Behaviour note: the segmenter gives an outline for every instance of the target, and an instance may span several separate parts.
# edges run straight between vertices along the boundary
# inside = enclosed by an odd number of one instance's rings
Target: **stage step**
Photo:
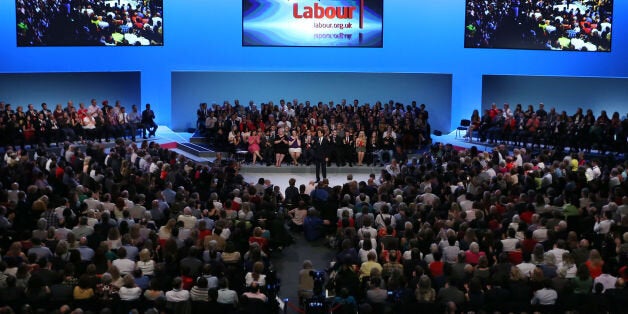
[[[216,157],[216,154],[217,153],[205,146],[193,143],[189,143],[183,142],[185,143],[178,143],[177,148],[181,150],[191,154],[198,157],[207,158],[212,158],[212,159]]]
[[[194,135],[195,136],[190,137],[190,143],[199,144],[208,144],[208,142],[207,137],[202,136],[198,136]]]
[[[316,174],[316,169],[314,165],[306,166],[305,165],[295,166],[282,165],[282,167],[276,167],[273,165],[269,166],[257,164],[251,164],[247,163],[245,164],[241,164],[241,172],[252,173],[263,173],[286,174]],[[382,168],[377,165],[376,167],[368,166],[338,167],[334,165],[327,167],[327,174],[367,174],[374,173],[378,175]]]
[[[215,158],[211,157],[205,158],[207,157],[200,157],[193,154],[177,148],[174,149],[170,149],[170,151],[176,152],[177,154],[182,155],[189,159],[193,160],[195,162],[205,164],[212,163]]]

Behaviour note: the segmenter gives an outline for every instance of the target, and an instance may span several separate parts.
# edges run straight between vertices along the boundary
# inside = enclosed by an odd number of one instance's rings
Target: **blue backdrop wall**
[[[194,127],[196,120],[189,118],[201,102],[221,104],[223,100],[229,100],[233,104],[233,99],[239,99],[241,104],[247,105],[250,99],[258,104],[272,100],[277,105],[280,98],[290,102],[296,97],[300,103],[309,99],[314,106],[318,101],[328,102],[332,100],[336,103],[345,98],[350,105],[354,99],[359,99],[361,104],[368,103],[372,106],[377,100],[386,103],[391,99],[409,105],[414,99],[419,103],[431,104],[427,109],[430,113],[430,124],[434,130],[446,130],[450,128],[451,105],[451,94],[452,76],[445,74],[365,73],[277,72],[172,72],[172,105],[177,108],[189,108],[193,103],[197,105],[190,110],[175,110],[172,115],[172,127],[176,129]]]
[[[578,107],[585,109],[592,108],[595,116],[599,115],[602,110],[606,110],[609,117],[617,110],[623,118],[628,112],[628,78],[575,77],[522,76],[502,76],[488,75],[483,77],[483,108],[488,109],[492,103],[496,103],[500,109],[504,103],[509,103],[512,109],[517,104],[522,104],[523,110],[527,110],[527,105],[532,104],[536,109],[540,101],[544,103],[546,111],[554,107],[559,111],[565,110],[569,115],[574,114]]]
[[[171,71],[250,71],[359,72],[442,73],[452,74],[452,86],[451,125],[456,125],[461,117],[468,117],[473,109],[482,106],[482,75],[531,75],[628,77],[628,44],[627,23],[628,1],[615,0],[612,53],[463,49],[465,0],[418,1],[384,0],[384,49],[317,48],[241,48],[241,2],[232,0],[212,0],[164,1],[165,47],[90,47],[16,48],[14,0],[5,0],[0,3],[0,72],[7,73],[40,72],[72,72],[141,71],[142,103],[152,103],[158,113],[157,122],[172,125],[181,123],[172,119],[171,88]],[[190,109],[195,108],[198,104],[190,104]],[[190,120],[194,119],[192,110]]]
[[[132,104],[138,105],[138,110],[144,109],[141,105],[140,72],[104,72],[98,73],[82,72],[80,73],[38,73],[0,74],[0,100],[13,105],[14,110],[17,105],[22,105],[26,110],[26,105],[31,103],[38,109],[43,102],[47,103],[49,109],[53,111],[56,104],[61,104],[64,108],[69,100],[73,100],[76,109],[81,101],[88,107],[91,99],[97,99],[100,106],[102,100],[108,99],[112,106],[117,99],[129,111]]]

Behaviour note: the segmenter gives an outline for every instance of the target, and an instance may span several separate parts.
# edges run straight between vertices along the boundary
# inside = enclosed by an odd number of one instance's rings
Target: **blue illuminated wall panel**
[[[258,104],[273,101],[276,105],[281,98],[291,102],[295,97],[301,102],[308,100],[313,104],[332,101],[337,104],[343,99],[352,104],[354,98],[360,100],[361,104],[368,103],[372,105],[377,101],[385,103],[391,100],[409,105],[415,99],[418,104],[425,103],[429,112],[432,129],[446,130],[450,128],[451,91],[452,77],[448,74],[371,73],[342,73],[330,72],[326,73],[278,72],[174,72],[172,76],[172,103],[177,109],[173,114],[173,127],[178,130],[194,126],[196,121],[189,118],[194,116],[199,104],[203,102],[220,104],[227,99],[233,104],[233,99],[239,99],[241,104],[247,104],[251,99]]]
[[[513,109],[516,104],[521,103],[524,111],[530,103],[537,109],[539,103],[543,102],[546,110],[554,108],[559,112],[566,111],[568,115],[573,115],[579,106],[585,110],[591,108],[596,116],[600,114],[601,110],[606,110],[609,117],[616,111],[622,116],[626,116],[628,109],[627,103],[628,95],[628,78],[575,77],[524,76],[494,75],[485,75],[483,79],[483,92],[482,96],[484,108],[489,108],[492,103],[496,103],[499,107],[508,102]]]
[[[96,99],[100,105],[103,100],[108,100],[112,106],[118,99],[129,110],[132,104],[137,104],[138,108],[142,108],[140,87],[141,83],[140,72],[82,72],[80,73],[28,73],[14,74],[8,73],[0,74],[0,100],[13,105],[13,110],[18,106],[23,106],[26,111],[27,104],[33,104],[35,108],[40,108],[43,102],[47,103],[50,110],[54,110],[55,104],[61,104],[64,108],[71,99],[77,109],[79,103],[83,102],[86,106],[90,104],[90,99]]]
[[[445,73],[452,75],[451,125],[457,125],[461,117],[469,117],[473,109],[482,106],[482,75],[609,77],[628,77],[628,18],[628,1],[615,1],[615,19],[613,23],[613,47],[611,53],[587,53],[463,48],[464,34],[465,0],[418,1],[384,0],[384,48],[357,49],[337,48],[314,48],[242,47],[242,14],[241,1],[227,0],[214,0],[164,1],[165,47],[93,47],[17,48],[15,30],[15,5],[13,0],[0,2],[0,73],[141,71],[142,104],[150,102],[158,112],[156,122],[171,125],[183,125],[195,119],[193,111],[189,116],[172,116],[171,71],[300,72]]]

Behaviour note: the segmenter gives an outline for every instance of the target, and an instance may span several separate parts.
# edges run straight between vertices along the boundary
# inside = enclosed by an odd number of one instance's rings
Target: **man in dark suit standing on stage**
[[[143,138],[146,139],[146,131],[150,132],[149,133],[148,136],[155,136],[157,125],[154,121],[155,115],[153,111],[151,108],[150,104],[146,104],[146,108],[142,113],[142,117],[141,122],[144,128],[143,131]]]
[[[316,168],[316,182],[319,182],[321,179],[320,175],[322,171],[323,180],[326,178],[326,165],[327,151],[329,148],[329,141],[324,134],[322,129],[318,129],[317,136],[314,140],[312,144],[313,157]]]
[[[349,166],[352,167],[353,159],[353,154],[355,151],[355,141],[352,132],[352,130],[346,130],[344,136],[342,143],[343,145],[342,153],[343,155],[343,165],[344,167],[344,162],[348,162]]]
[[[205,136],[206,131],[205,124],[206,119],[209,115],[209,112],[207,108],[207,103],[201,103],[199,108],[197,111],[197,118],[196,127],[200,135]]]

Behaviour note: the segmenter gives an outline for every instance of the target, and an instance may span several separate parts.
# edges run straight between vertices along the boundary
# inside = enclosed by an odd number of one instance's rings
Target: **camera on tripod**
[[[277,276],[276,271],[274,270],[269,270],[266,276],[266,292],[269,297],[275,297],[278,293],[280,289],[281,285],[281,282]]]
[[[316,270],[312,270],[309,274],[313,279],[314,280],[313,295],[316,296],[324,296],[323,290],[324,286],[325,278],[325,273],[324,271]]]
[[[325,279],[326,275],[324,271],[317,270],[313,270],[308,273],[313,279],[314,283],[313,290],[313,296],[305,301],[305,313],[310,314],[320,314],[326,313],[329,307],[324,289]]]

